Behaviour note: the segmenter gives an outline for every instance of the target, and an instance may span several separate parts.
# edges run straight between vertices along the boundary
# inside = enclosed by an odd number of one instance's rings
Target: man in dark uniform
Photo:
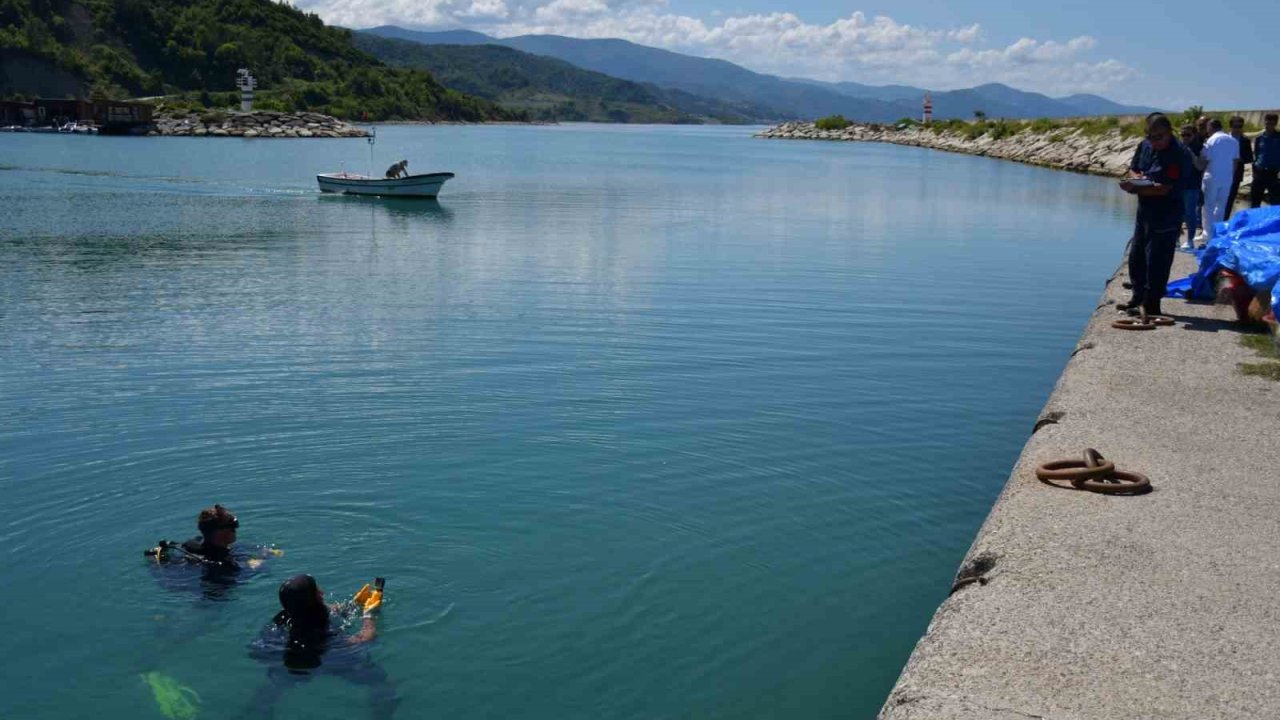
[[[1277,124],[1280,119],[1276,113],[1267,113],[1264,118],[1264,132],[1254,138],[1254,163],[1250,202],[1252,208],[1260,207],[1265,196],[1269,195],[1270,205],[1280,204],[1280,132],[1277,128]]]
[[[1237,115],[1230,118],[1230,135],[1236,139],[1239,145],[1239,156],[1235,162],[1233,178],[1228,197],[1224,222],[1230,219],[1237,197],[1240,186],[1243,181],[1245,166],[1254,164],[1254,156],[1252,144],[1243,132],[1245,122],[1243,117]]]
[[[1205,145],[1194,124],[1189,123],[1182,126],[1180,136],[1183,144],[1192,158],[1192,163],[1188,170],[1189,175],[1181,192],[1184,203],[1184,220],[1187,230],[1186,240],[1182,247],[1187,250],[1193,250],[1195,246],[1195,237],[1202,229],[1202,211],[1201,206],[1203,199],[1201,185],[1204,174],[1193,164]]]
[[[1120,185],[1123,190],[1139,197],[1135,229],[1129,256],[1129,274],[1134,296],[1119,309],[1130,311],[1144,310],[1149,315],[1161,314],[1161,300],[1165,294],[1184,210],[1182,191],[1190,174],[1191,160],[1187,151],[1173,136],[1172,123],[1163,114],[1153,114],[1147,120],[1146,137],[1138,147],[1131,164],[1129,177]]]

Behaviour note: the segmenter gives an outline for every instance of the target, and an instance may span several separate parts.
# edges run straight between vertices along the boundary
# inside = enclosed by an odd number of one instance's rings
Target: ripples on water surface
[[[335,595],[346,595],[376,573],[390,577],[376,657],[397,684],[404,718],[871,717],[881,704],[1005,477],[1127,237],[1129,210],[1106,180],[895,146],[758,141],[741,128],[383,127],[377,167],[406,156],[414,171],[455,170],[439,204],[319,196],[314,172],[368,165],[363,141],[262,141],[0,136],[0,541],[0,575],[8,592],[0,717],[160,717],[138,673],[159,669],[201,693],[201,718],[237,718],[263,673],[244,647],[276,609],[275,585],[296,572],[311,572]],[[278,542],[287,554],[219,603],[160,588],[140,553],[158,538],[189,537],[197,510],[219,500],[240,514],[242,542]],[[282,716],[363,717],[363,692],[330,679],[287,694]]]

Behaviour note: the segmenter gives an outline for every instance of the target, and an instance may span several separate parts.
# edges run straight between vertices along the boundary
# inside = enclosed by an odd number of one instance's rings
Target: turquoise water
[[[0,136],[0,579],[7,590],[0,717],[162,718],[140,674],[159,670],[200,693],[199,718],[240,718],[265,673],[245,648],[277,608],[275,586],[294,573],[310,572],[337,598],[376,575],[388,576],[388,596],[372,655],[394,682],[404,718],[871,718],[880,706],[1001,486],[1127,239],[1132,209],[1108,181],[978,158],[890,146],[753,140],[741,127],[382,127],[377,168],[408,157],[412,171],[456,171],[437,204],[320,196],[313,173],[369,165],[365,142]],[[242,543],[276,542],[286,553],[217,601],[162,585],[140,553],[157,539],[192,536],[196,512],[217,500],[240,515]],[[278,717],[364,718],[364,689],[324,677],[285,694]]]

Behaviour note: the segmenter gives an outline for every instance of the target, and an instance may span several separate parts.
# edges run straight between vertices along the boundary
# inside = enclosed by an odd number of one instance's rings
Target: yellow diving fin
[[[353,602],[367,614],[377,609],[381,606],[385,582],[385,578],[376,578],[373,588],[367,583],[357,592],[353,598]]]
[[[200,697],[194,690],[178,683],[175,679],[157,672],[150,672],[141,675],[142,680],[150,687],[159,710],[169,720],[195,720],[200,710]]]

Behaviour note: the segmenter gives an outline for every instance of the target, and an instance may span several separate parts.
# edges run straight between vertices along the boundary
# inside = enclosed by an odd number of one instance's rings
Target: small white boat
[[[454,173],[445,172],[410,175],[393,179],[372,177],[367,175],[339,172],[337,173],[321,173],[316,176],[320,190],[324,192],[380,196],[436,198],[445,182],[454,177]]]
[[[445,182],[454,177],[454,173],[444,172],[410,175],[394,178],[379,177],[345,172],[345,169],[336,173],[321,173],[316,176],[321,192],[391,197],[405,197],[436,198]],[[370,150],[370,168],[374,163],[374,146],[376,142],[376,128],[371,127],[367,140]]]

